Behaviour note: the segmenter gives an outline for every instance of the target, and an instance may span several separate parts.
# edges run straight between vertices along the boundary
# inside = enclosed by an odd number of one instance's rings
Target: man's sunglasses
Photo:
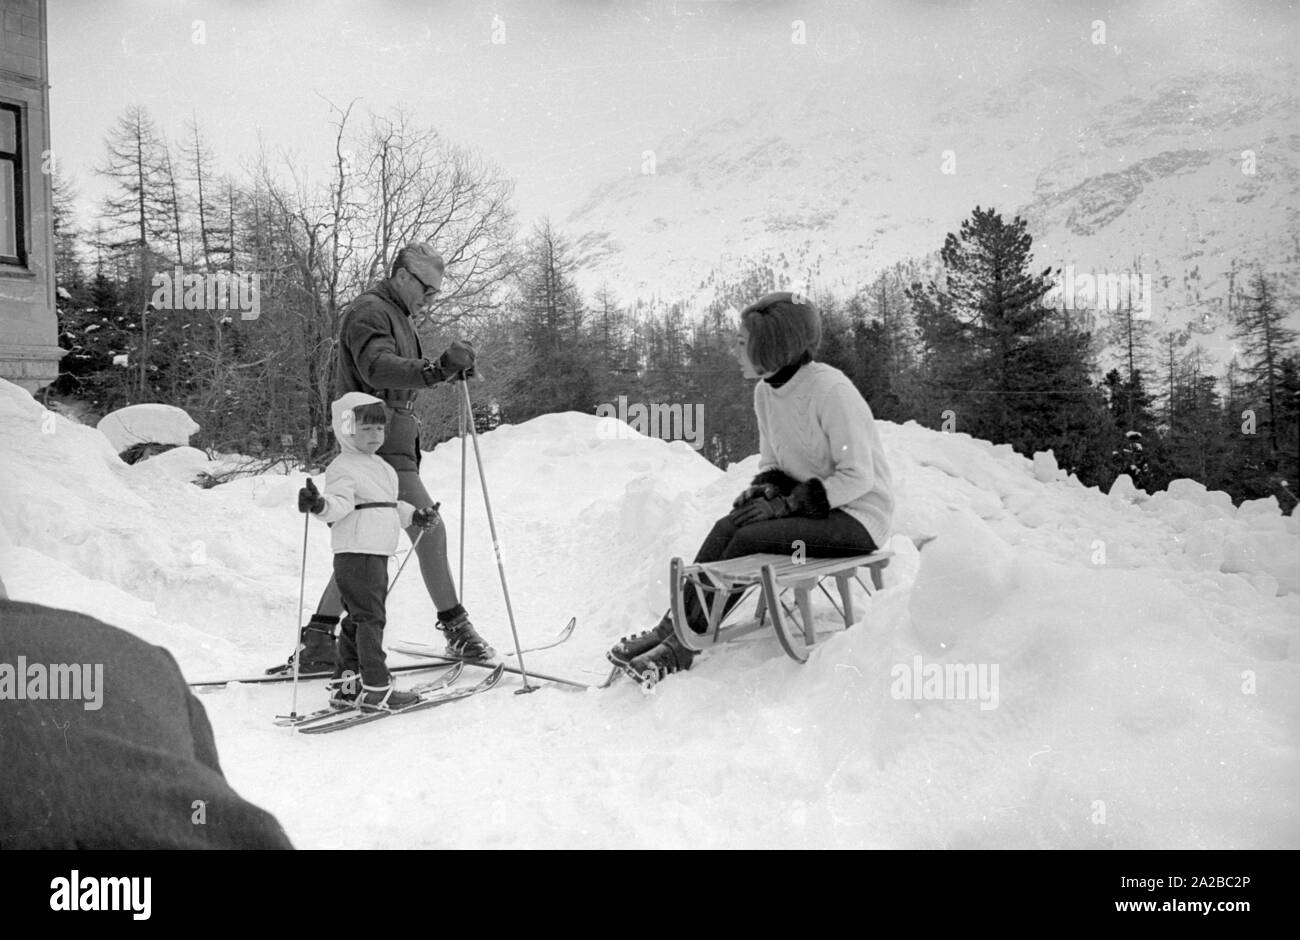
[[[432,286],[424,282],[421,278],[408,268],[405,268],[406,272],[421,285],[425,296],[427,296],[431,293],[435,296],[440,293],[440,288]]]

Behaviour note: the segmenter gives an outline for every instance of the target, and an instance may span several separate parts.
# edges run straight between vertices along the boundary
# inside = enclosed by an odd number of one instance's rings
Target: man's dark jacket
[[[350,391],[359,391],[381,398],[389,408],[385,440],[377,453],[397,470],[419,470],[419,425],[411,411],[417,391],[433,383],[433,374],[425,368],[421,345],[407,308],[387,278],[360,295],[345,311],[340,329],[338,358],[335,373],[335,400]]]

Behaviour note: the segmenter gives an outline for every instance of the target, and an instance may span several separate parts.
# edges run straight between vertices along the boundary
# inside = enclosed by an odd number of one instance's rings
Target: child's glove
[[[312,480],[308,478],[306,485],[298,491],[298,511],[305,513],[317,514],[324,510],[326,504]]]
[[[426,529],[432,528],[438,526],[441,522],[438,510],[440,506],[440,502],[428,508],[414,510],[412,517],[412,524],[418,527]]]

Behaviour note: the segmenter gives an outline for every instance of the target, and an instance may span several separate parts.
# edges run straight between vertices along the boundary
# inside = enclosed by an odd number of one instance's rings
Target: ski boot
[[[439,624],[437,628],[443,632],[446,642],[446,655],[450,657],[478,661],[488,661],[496,658],[496,652],[475,630],[463,607],[458,604],[455,608],[438,614]]]
[[[330,707],[338,709],[349,709],[357,707],[360,694],[360,675],[356,671],[349,669],[338,673],[327,682],[327,689],[329,693],[328,703]]]
[[[337,667],[337,657],[333,630],[339,619],[313,617],[300,631],[300,640],[298,673],[300,677],[307,677],[333,674]],[[264,672],[268,675],[293,675],[295,657],[291,655],[284,664],[269,668]]]
[[[607,659],[616,666],[626,669],[635,658],[649,652],[674,634],[670,618],[665,616],[659,623],[650,629],[630,637],[624,637],[607,652]]]
[[[648,694],[653,692],[658,682],[665,676],[675,672],[689,670],[696,653],[682,646],[675,636],[669,637],[649,651],[634,658],[623,671],[639,684],[643,692]]]
[[[395,689],[390,675],[387,684],[380,686],[361,684],[361,692],[357,700],[358,706],[364,711],[372,712],[379,711],[397,711],[422,701],[420,694]]]

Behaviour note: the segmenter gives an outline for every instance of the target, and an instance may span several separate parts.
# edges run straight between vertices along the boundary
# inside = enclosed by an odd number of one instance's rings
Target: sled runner
[[[847,630],[855,620],[851,592],[851,580],[859,580],[858,569],[867,568],[875,591],[883,588],[883,572],[894,552],[885,549],[872,554],[838,558],[807,559],[799,563],[781,554],[757,554],[721,561],[686,565],[681,558],[673,558],[670,571],[671,609],[674,632],[680,644],[696,652],[765,628],[770,622],[784,651],[797,662],[805,662],[817,638],[812,621],[811,592],[819,587],[837,609]],[[752,619],[725,626],[724,604],[732,591],[742,595],[738,607],[752,590],[758,589],[758,602]],[[691,590],[708,616],[708,630],[703,634],[696,633],[687,623],[685,604],[687,590]],[[830,595],[822,581],[827,578],[835,579],[842,606]],[[794,590],[797,613],[782,601],[783,592]]]

